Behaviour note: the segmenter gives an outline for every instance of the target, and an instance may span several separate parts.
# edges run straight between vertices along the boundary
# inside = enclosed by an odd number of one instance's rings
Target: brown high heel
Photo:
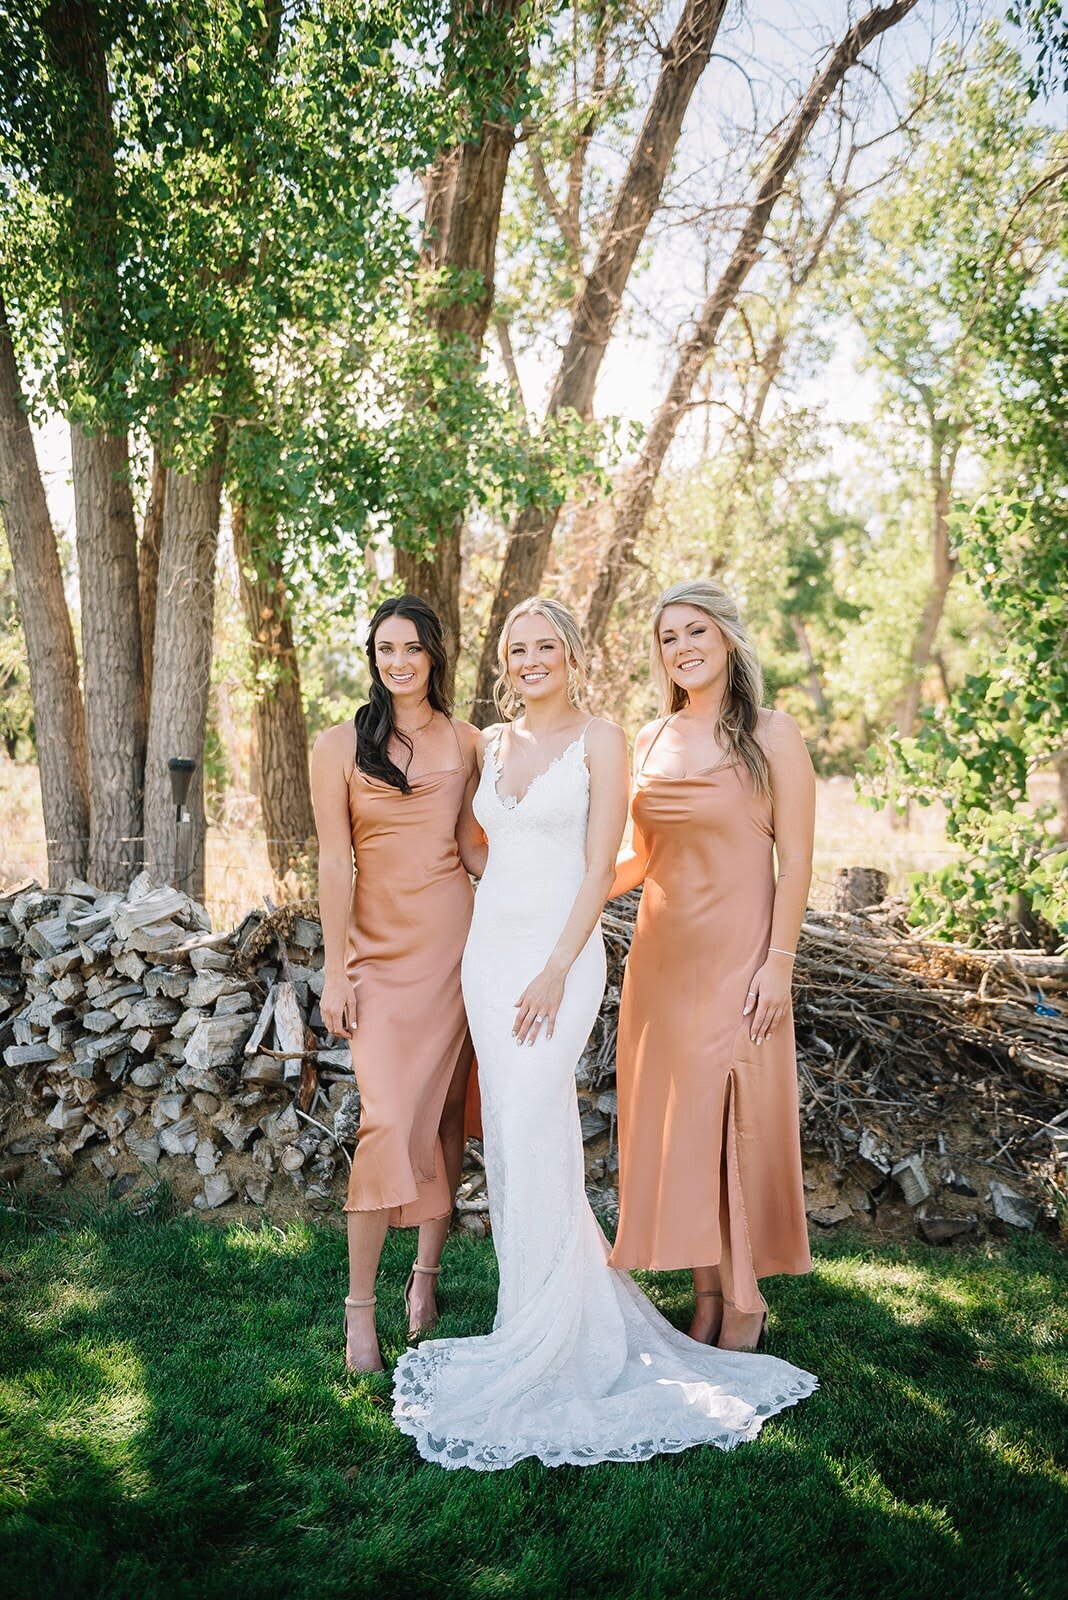
[[[695,1300],[706,1298],[723,1300],[723,1296],[721,1291],[702,1290],[693,1290]],[[714,1344],[715,1338],[707,1341],[701,1340],[695,1340],[695,1342]],[[718,1329],[715,1337],[718,1338]],[[692,1338],[692,1334],[688,1335]]]
[[[725,1346],[717,1340],[717,1348],[730,1350],[734,1353],[754,1353],[760,1350],[763,1345],[768,1324],[769,1308],[765,1305],[762,1315],[760,1327],[754,1343],[737,1347]],[[740,1308],[733,1302],[725,1300],[724,1305],[737,1312]],[[753,1313],[741,1312],[741,1316],[749,1316]],[[720,1336],[722,1339],[722,1326]]]
[[[421,1266],[417,1261],[413,1266],[405,1285],[404,1294],[404,1302],[408,1318],[408,1335],[413,1338],[432,1329],[438,1320],[437,1315],[429,1322],[414,1328],[411,1325],[411,1294],[416,1273],[436,1277],[441,1271],[440,1265],[436,1267]]]
[[[352,1373],[376,1372],[385,1371],[384,1365],[379,1356],[379,1366],[370,1368],[355,1366],[349,1362],[347,1352],[348,1330],[348,1309],[361,1309],[375,1306],[377,1297],[373,1295],[368,1300],[349,1296],[345,1296],[344,1334],[346,1346],[345,1370]]]

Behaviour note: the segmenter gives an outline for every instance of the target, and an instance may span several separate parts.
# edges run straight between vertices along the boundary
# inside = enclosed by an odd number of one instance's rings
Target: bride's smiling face
[[[509,632],[506,660],[510,687],[528,704],[549,701],[558,695],[567,696],[568,666],[565,644],[541,613],[529,613],[516,618]]]

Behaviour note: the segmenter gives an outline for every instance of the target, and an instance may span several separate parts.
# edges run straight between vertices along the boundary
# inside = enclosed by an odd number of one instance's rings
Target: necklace
[[[395,733],[401,734],[409,737],[420,733],[426,729],[434,719],[435,711],[431,708],[430,714],[424,722],[410,728],[403,728],[395,724],[394,729]]]

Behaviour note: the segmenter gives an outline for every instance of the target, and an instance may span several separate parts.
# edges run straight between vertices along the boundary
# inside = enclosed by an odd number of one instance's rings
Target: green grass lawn
[[[703,1448],[641,1464],[549,1469],[528,1462],[502,1474],[449,1473],[423,1463],[390,1423],[387,1378],[348,1379],[340,1366],[344,1236],[329,1227],[217,1227],[158,1214],[136,1218],[121,1204],[95,1212],[67,1195],[34,1202],[18,1196],[0,1216],[0,1417],[0,1590],[19,1596],[411,1597],[643,1596],[794,1600],[1068,1596],[1068,1259],[1044,1239],[964,1252],[871,1245],[858,1237],[820,1241],[813,1277],[772,1282],[771,1351],[819,1374],[819,1393],[766,1425],[757,1442],[729,1453]],[[487,1330],[496,1292],[492,1247],[461,1236],[449,1242],[442,1291],[444,1334]],[[403,1348],[401,1290],[415,1235],[391,1236],[380,1281],[380,1323],[387,1360]],[[684,1274],[658,1275],[648,1285],[671,1320],[685,1325],[689,1310]]]

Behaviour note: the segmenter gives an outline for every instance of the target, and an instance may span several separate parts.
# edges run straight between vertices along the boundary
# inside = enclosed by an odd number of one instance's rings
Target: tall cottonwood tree
[[[157,875],[166,875],[174,856],[174,811],[167,766],[172,755],[198,760],[189,795],[192,840],[189,892],[203,895],[205,822],[202,755],[210,692],[216,554],[229,431],[237,402],[233,377],[244,361],[236,323],[242,312],[254,238],[245,237],[258,165],[267,136],[267,116],[282,36],[282,5],[268,0],[260,7],[236,10],[185,28],[185,51],[180,53],[177,33],[161,32],[158,41],[179,66],[176,89],[164,94],[162,73],[150,110],[158,129],[181,138],[183,148],[169,168],[166,204],[184,203],[182,224],[171,223],[171,247],[156,258],[160,287],[176,291],[179,275],[195,284],[183,322],[166,326],[161,374],[167,377],[167,405],[157,423],[165,464],[145,782],[145,858]],[[200,426],[192,449],[185,437],[189,412]],[[164,219],[155,208],[149,214],[163,236]]]
[[[690,101],[710,58],[728,0],[686,0],[672,35],[663,49],[656,85],[572,313],[569,331],[546,408],[546,423],[569,411],[586,421],[591,415],[596,382],[640,246],[657,211]],[[480,658],[471,718],[482,726],[494,715],[492,687],[496,675],[495,642],[508,610],[519,599],[538,590],[560,508],[559,500],[527,505],[517,516],[511,529]]]
[[[50,884],[62,885],[72,876],[85,876],[88,860],[89,828],[89,790],[85,726],[73,632],[65,598],[59,554],[47,504],[3,300],[0,293],[0,513],[10,550],[27,653],[38,741],[42,803],[46,835]]]
[[[759,177],[756,192],[725,268],[696,316],[694,329],[682,346],[666,392],[615,505],[611,541],[588,606],[586,629],[595,644],[601,638],[622,572],[633,558],[635,543],[649,509],[656,484],[668,452],[688,408],[697,379],[713,353],[724,322],[758,257],[774,208],[814,126],[849,72],[869,45],[906,16],[916,0],[895,0],[895,4],[874,8],[849,28],[811,83],[773,146]]]
[[[492,309],[497,238],[508,167],[526,98],[531,34],[544,7],[530,7],[526,0],[486,0],[453,8],[443,86],[459,100],[460,136],[438,152],[425,177],[424,237],[421,270],[430,283],[426,315],[431,330],[444,349],[453,346],[463,361],[478,366]],[[422,530],[427,548],[413,552],[401,543],[396,553],[397,577],[404,587],[425,597],[441,618],[450,647],[450,690],[460,638],[461,540],[468,505],[462,492],[453,504],[447,496],[434,525]]]
[[[376,511],[388,495],[380,452],[398,453],[386,416],[392,352],[382,330],[404,319],[404,292],[417,270],[409,225],[391,200],[398,173],[425,161],[441,140],[446,118],[440,89],[397,80],[384,26],[359,49],[341,6],[335,18],[323,13],[308,21],[302,40],[286,43],[285,76],[300,85],[286,96],[285,114],[304,150],[316,155],[299,166],[261,160],[255,180],[258,209],[250,208],[248,293],[258,308],[257,322],[247,327],[232,381],[241,425],[232,432],[225,479],[251,656],[249,683],[258,756],[258,787],[271,867],[280,880],[294,869],[303,879],[307,846],[314,835],[297,635],[300,623],[295,595],[326,585],[348,610],[366,586],[360,567]],[[435,476],[419,461],[423,480]]]
[[[61,94],[59,111],[72,127],[73,169],[96,176],[100,227],[83,238],[78,293],[61,293],[68,212],[48,209],[55,143],[40,114],[73,75],[59,73],[51,40],[67,13],[39,4],[10,8],[19,49],[4,68],[5,109],[12,112],[4,134],[13,199],[3,251],[26,369],[41,372],[40,393],[94,439],[143,430],[157,445],[156,486],[136,571],[126,525],[121,609],[102,581],[86,596],[112,633],[121,614],[131,663],[153,674],[145,778],[144,854],[157,876],[171,870],[173,816],[166,765],[169,755],[201,757],[210,674],[211,616],[220,500],[236,433],[263,432],[269,360],[311,321],[329,319],[338,303],[376,295],[381,237],[396,234],[395,181],[408,160],[411,121],[432,124],[434,93],[419,80],[420,42],[440,26],[439,6],[333,0],[283,7],[279,0],[226,0],[192,14],[175,0],[140,10],[101,0],[93,13],[107,69],[106,93],[78,122]],[[52,336],[53,326],[65,328],[70,308],[85,312],[86,350],[76,369]],[[204,808],[199,771],[190,797],[195,841],[189,889],[203,884]],[[102,108],[115,119],[115,171],[99,181]],[[92,298],[82,292],[95,273],[109,325],[90,339]],[[272,439],[276,474],[291,471],[291,441]],[[116,463],[90,483],[108,489],[125,480]],[[401,42],[409,68],[402,93],[394,44]],[[154,629],[151,651],[140,641],[141,614]],[[140,763],[130,757],[121,776],[141,782]],[[336,492],[324,537],[336,536]],[[140,828],[113,830],[120,846]],[[118,213],[103,214],[115,194],[122,198]],[[307,764],[302,740],[294,759]],[[114,500],[106,529],[115,532]]]
[[[86,871],[98,883],[123,885],[138,868],[141,854],[145,706],[137,583],[136,533],[126,433],[124,392],[129,351],[118,273],[124,238],[116,188],[113,117],[106,64],[107,24],[94,0],[52,0],[13,19],[0,77],[5,113],[3,141],[9,187],[28,182],[48,208],[46,224],[37,227],[36,248],[27,253],[17,204],[5,233],[6,279],[16,301],[31,303],[39,316],[52,301],[56,345],[56,392],[71,425],[89,775],[89,847]]]
[[[948,594],[958,568],[950,531],[958,468],[996,359],[999,330],[1012,317],[1047,266],[1061,225],[1061,188],[1068,148],[1031,117],[1031,95],[1020,59],[996,31],[988,31],[973,57],[953,51],[934,80],[923,84],[923,104],[911,127],[913,149],[899,176],[848,229],[841,268],[844,296],[863,338],[863,358],[879,381],[882,413],[878,427],[892,426],[898,439],[907,435],[923,467],[927,505],[929,572],[926,593],[908,645],[895,722],[903,735],[913,733]]]

